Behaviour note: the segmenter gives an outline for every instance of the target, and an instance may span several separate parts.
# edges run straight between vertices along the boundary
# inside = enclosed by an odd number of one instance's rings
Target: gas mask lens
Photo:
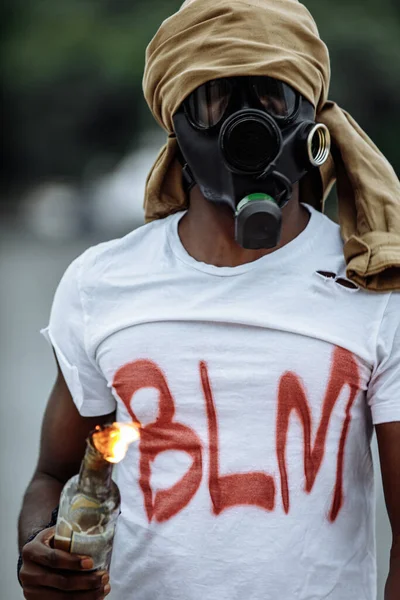
[[[278,80],[267,77],[251,77],[251,84],[257,98],[265,111],[273,117],[286,119],[294,114],[296,106],[296,94],[290,86]]]
[[[274,117],[280,119],[286,119],[292,116],[296,109],[297,95],[290,86],[278,80],[264,76],[255,77],[241,77],[223,78],[209,81],[199,87],[191,93],[185,102],[185,107],[189,118],[194,126],[203,129],[211,128],[219,123],[229,107],[233,110],[239,110],[245,106],[262,110]]]
[[[227,79],[218,79],[207,82],[199,87],[191,93],[187,100],[186,105],[190,118],[193,124],[201,128],[209,128],[215,126],[220,121],[226,110],[231,96],[231,86]]]

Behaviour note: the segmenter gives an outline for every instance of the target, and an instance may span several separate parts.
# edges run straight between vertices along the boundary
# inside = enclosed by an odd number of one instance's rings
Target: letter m
[[[327,433],[331,415],[337,401],[344,386],[348,385],[350,389],[349,399],[346,406],[344,420],[338,447],[336,474],[336,480],[329,518],[331,522],[335,520],[341,508],[343,501],[343,475],[344,451],[351,418],[351,409],[359,390],[359,368],[353,355],[348,351],[337,346],[333,352],[331,370],[323,404],[321,419],[316,434],[313,447],[311,441],[312,417],[304,388],[301,379],[295,374],[291,372],[285,372],[281,378],[279,386],[276,429],[276,449],[280,475],[282,500],[285,513],[289,512],[290,502],[288,477],[286,459],[286,450],[289,422],[292,412],[296,413],[303,427],[305,490],[308,494],[312,489],[324,456]]]

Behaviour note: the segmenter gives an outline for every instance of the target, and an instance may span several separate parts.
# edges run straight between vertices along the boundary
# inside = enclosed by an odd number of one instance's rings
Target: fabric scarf
[[[183,101],[193,90],[207,81],[224,77],[252,75],[273,77],[288,84],[312,103],[316,110],[316,121],[329,127],[332,140],[332,150],[329,160],[320,168],[313,169],[300,181],[300,199],[323,212],[325,199],[336,179],[338,199],[338,213],[348,277],[364,288],[375,291],[400,290],[400,183],[391,165],[350,115],[328,99],[330,79],[330,62],[327,48],[320,38],[317,27],[309,11],[296,0],[187,0],[180,10],[164,21],[147,48],[143,87],[146,100],[155,118],[168,133],[167,143],[162,149],[147,179],[144,205],[146,221],[162,218],[186,208],[189,204],[182,185],[182,169],[177,157],[177,142],[173,132],[172,117]]]

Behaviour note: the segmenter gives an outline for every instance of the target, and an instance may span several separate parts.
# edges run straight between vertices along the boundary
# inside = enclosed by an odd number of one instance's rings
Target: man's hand
[[[24,544],[31,534],[47,524],[54,507],[59,504],[61,491],[67,480],[78,472],[86,446],[86,439],[95,426],[114,421],[115,413],[94,417],[83,417],[79,415],[60,369],[58,369],[58,376],[47,406],[42,426],[41,446],[38,464],[32,479],[25,494],[19,521],[19,547],[22,553],[23,564],[19,575],[26,600],[98,600],[109,594],[108,573],[90,572],[93,567],[92,561],[82,566],[81,562],[83,558],[52,547],[51,542],[54,535],[54,528],[47,528],[38,534],[33,541]],[[102,583],[102,575],[106,576]]]
[[[20,579],[26,600],[65,600],[69,599],[80,600],[101,600],[110,592],[109,577],[105,571],[88,571],[94,567],[91,557],[84,557],[68,553],[51,547],[51,540],[54,535],[54,526],[39,533],[34,540],[24,546],[22,551],[23,565],[20,572]]]

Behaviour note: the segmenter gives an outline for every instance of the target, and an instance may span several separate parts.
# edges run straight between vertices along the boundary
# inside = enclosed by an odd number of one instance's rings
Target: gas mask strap
[[[188,163],[183,164],[182,173],[183,186],[186,193],[189,193],[196,183],[192,173],[188,164]]]
[[[195,179],[189,166],[184,157],[178,144],[177,151],[177,159],[180,164],[182,168],[182,184],[185,194],[189,193],[196,183]],[[174,133],[169,136],[172,137],[176,137]]]
[[[272,171],[271,175],[283,185],[283,189],[278,193],[274,199],[281,210],[287,203],[290,199],[292,195],[292,184],[286,176],[281,173],[276,171]]]

